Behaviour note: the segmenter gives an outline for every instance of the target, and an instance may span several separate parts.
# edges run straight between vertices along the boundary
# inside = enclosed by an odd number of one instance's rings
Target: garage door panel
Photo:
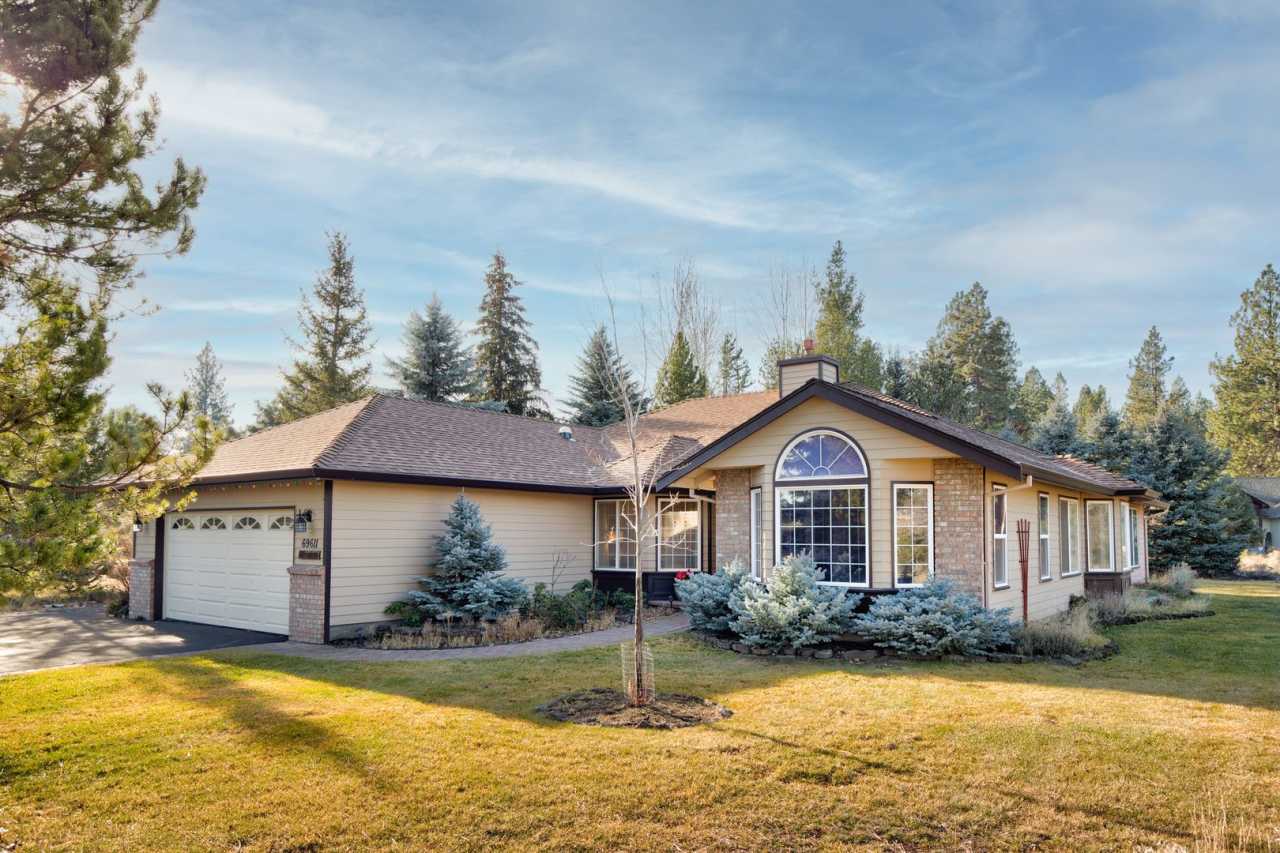
[[[291,527],[280,525],[270,530],[270,520],[291,514],[289,507],[264,511],[205,511],[170,515],[167,526],[163,600],[164,617],[278,633],[287,633],[289,580],[287,570],[292,561],[293,536]],[[175,524],[178,517],[190,520]]]

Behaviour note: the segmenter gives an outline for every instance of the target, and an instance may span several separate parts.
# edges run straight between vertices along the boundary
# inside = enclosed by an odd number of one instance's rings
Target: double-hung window
[[[595,506],[594,569],[634,570],[636,566],[636,547],[635,536],[636,528],[634,506],[630,500],[597,500]]]
[[[750,523],[751,527],[750,540],[750,567],[752,578],[761,578],[762,558],[762,487],[752,487],[750,491]]]
[[[1086,569],[1091,572],[1109,572],[1114,570],[1114,503],[1109,500],[1087,500],[1086,505]]]
[[[925,583],[933,574],[933,484],[897,484],[893,485],[894,508],[893,525],[895,584],[898,588],[915,586]]]
[[[1126,568],[1136,569],[1140,563],[1140,517],[1136,509],[1130,504],[1125,504],[1126,530]]]
[[[698,571],[700,567],[701,537],[700,524],[700,507],[697,499],[681,498],[659,498],[659,518],[658,569],[664,571]]]
[[[791,556],[808,555],[815,563],[820,584],[850,587],[869,587],[867,465],[862,453],[848,437],[833,430],[818,429],[808,432],[794,439],[782,452],[774,473],[775,513],[775,560],[779,562]]]
[[[1061,497],[1059,501],[1059,543],[1060,547],[1059,572],[1062,578],[1080,573],[1080,508],[1078,499]]]
[[[1043,581],[1051,580],[1052,575],[1050,539],[1050,496],[1041,492],[1038,496],[1038,544],[1039,578]]]
[[[992,572],[993,584],[997,589],[1009,586],[1008,572],[1007,499],[1006,486],[994,485],[992,497]]]

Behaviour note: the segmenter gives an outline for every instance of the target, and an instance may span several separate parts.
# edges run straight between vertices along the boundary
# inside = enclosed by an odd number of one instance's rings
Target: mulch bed
[[[722,720],[732,715],[731,711],[707,700],[683,694],[658,693],[652,702],[642,707],[630,706],[625,694],[617,690],[604,688],[595,688],[564,695],[540,707],[536,711],[556,720],[581,724],[634,728],[672,729]]]

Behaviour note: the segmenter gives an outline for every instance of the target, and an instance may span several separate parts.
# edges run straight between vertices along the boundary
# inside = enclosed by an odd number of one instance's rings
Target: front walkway
[[[630,624],[619,627],[588,633],[511,644],[432,650],[386,650],[362,648],[350,646],[319,645],[294,642],[277,643],[240,647],[240,651],[273,653],[322,660],[366,662],[430,661],[437,660],[494,658],[544,654],[612,645],[628,641],[634,637],[634,629]],[[646,638],[683,631],[688,628],[687,616],[682,613],[647,621],[644,626]]]

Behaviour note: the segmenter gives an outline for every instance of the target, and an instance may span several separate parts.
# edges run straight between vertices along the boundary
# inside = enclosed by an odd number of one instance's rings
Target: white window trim
[[[625,541],[624,532],[624,520],[621,514],[623,504],[631,502],[629,498],[606,498],[593,501],[592,512],[593,533],[592,538],[592,570],[635,572],[633,568],[620,566],[622,551],[621,547],[614,547],[615,557],[614,566],[598,565],[598,546],[602,543],[600,538],[598,506],[604,503],[610,503],[614,505],[615,523],[619,536],[617,541],[618,545]],[[636,553],[637,569],[640,565],[640,555],[638,547]]]
[[[933,580],[935,573],[934,540],[934,490],[933,483],[894,483],[893,488],[891,535],[891,539],[893,584],[894,588],[903,589],[923,586],[919,583],[901,583],[899,580],[897,554],[897,495],[900,490],[926,488],[928,497],[927,503],[928,519],[927,523],[928,563],[927,575],[929,580]]]
[[[702,571],[702,505],[697,499],[686,496],[659,496],[657,500],[658,506],[657,523],[657,546],[655,571],[665,573],[674,573],[682,571]],[[663,531],[662,518],[665,509],[675,502],[694,502],[696,509],[696,546],[694,556],[695,567],[670,568],[666,569],[662,568]]]
[[[1060,535],[1065,541],[1070,562],[1067,567],[1068,571],[1063,571],[1061,565],[1059,577],[1064,578],[1077,576],[1083,573],[1083,569],[1077,566],[1077,561],[1080,557],[1080,531],[1071,526],[1070,512],[1068,510],[1067,519],[1068,528],[1066,532],[1060,531]],[[1081,518],[1080,500],[1078,498],[1059,496],[1059,505],[1075,505],[1077,519]],[[1075,547],[1072,547],[1073,538]]]
[[[991,557],[993,589],[1002,590],[1010,588],[1008,565],[1009,556],[1008,535],[1008,524],[1009,508],[1006,485],[992,484],[992,552]],[[999,582],[996,577],[995,540],[1001,540],[1005,541],[1004,552],[1004,582]],[[1003,532],[995,531],[995,519],[994,502],[997,497],[1003,498],[1003,516],[1004,528]]]
[[[774,483],[815,482],[838,483],[860,482],[868,479],[870,468],[866,459],[857,445],[847,435],[831,429],[813,429],[802,433],[794,438],[785,446],[776,463],[774,473]],[[851,477],[847,475],[836,475],[825,477],[783,477],[782,467],[793,448],[799,443],[812,437],[822,435],[831,436],[847,444],[861,462],[864,474],[857,477]]]
[[[775,506],[774,511],[774,565],[781,564],[781,509],[780,504],[782,491],[810,491],[840,488],[854,489],[863,491],[863,499],[865,542],[864,549],[867,580],[863,583],[849,583],[825,581],[817,581],[818,585],[852,589],[871,589],[872,573],[870,538],[871,532],[870,497],[867,483],[857,480],[852,481],[846,480],[842,482],[831,481],[806,485],[793,485],[796,481],[786,481],[781,484],[775,484],[774,491]]]
[[[1085,504],[1085,510],[1084,527],[1086,539],[1085,556],[1085,571],[1092,573],[1115,573],[1117,561],[1116,556],[1115,504],[1113,500],[1097,499],[1086,499]],[[1106,507],[1108,515],[1109,547],[1109,565],[1105,568],[1095,568],[1089,565],[1090,552],[1088,511],[1091,505],[1101,505]]]
[[[1123,514],[1125,521],[1125,547],[1128,558],[1128,564],[1126,568],[1133,571],[1141,567],[1137,552],[1140,545],[1139,536],[1140,526],[1134,525],[1138,520],[1137,510],[1130,503],[1125,503]]]
[[[1052,581],[1052,543],[1050,533],[1052,522],[1052,499],[1048,493],[1040,492],[1037,497],[1038,540],[1045,543],[1037,552],[1037,559],[1044,555],[1043,565],[1039,565],[1039,580],[1043,582]],[[1040,524],[1040,508],[1042,503],[1046,505],[1046,510],[1044,514],[1044,523]]]
[[[750,527],[749,537],[750,545],[750,565],[751,577],[757,579],[761,577],[762,562],[763,534],[762,516],[763,512],[763,487],[756,486],[749,489],[749,505]]]

